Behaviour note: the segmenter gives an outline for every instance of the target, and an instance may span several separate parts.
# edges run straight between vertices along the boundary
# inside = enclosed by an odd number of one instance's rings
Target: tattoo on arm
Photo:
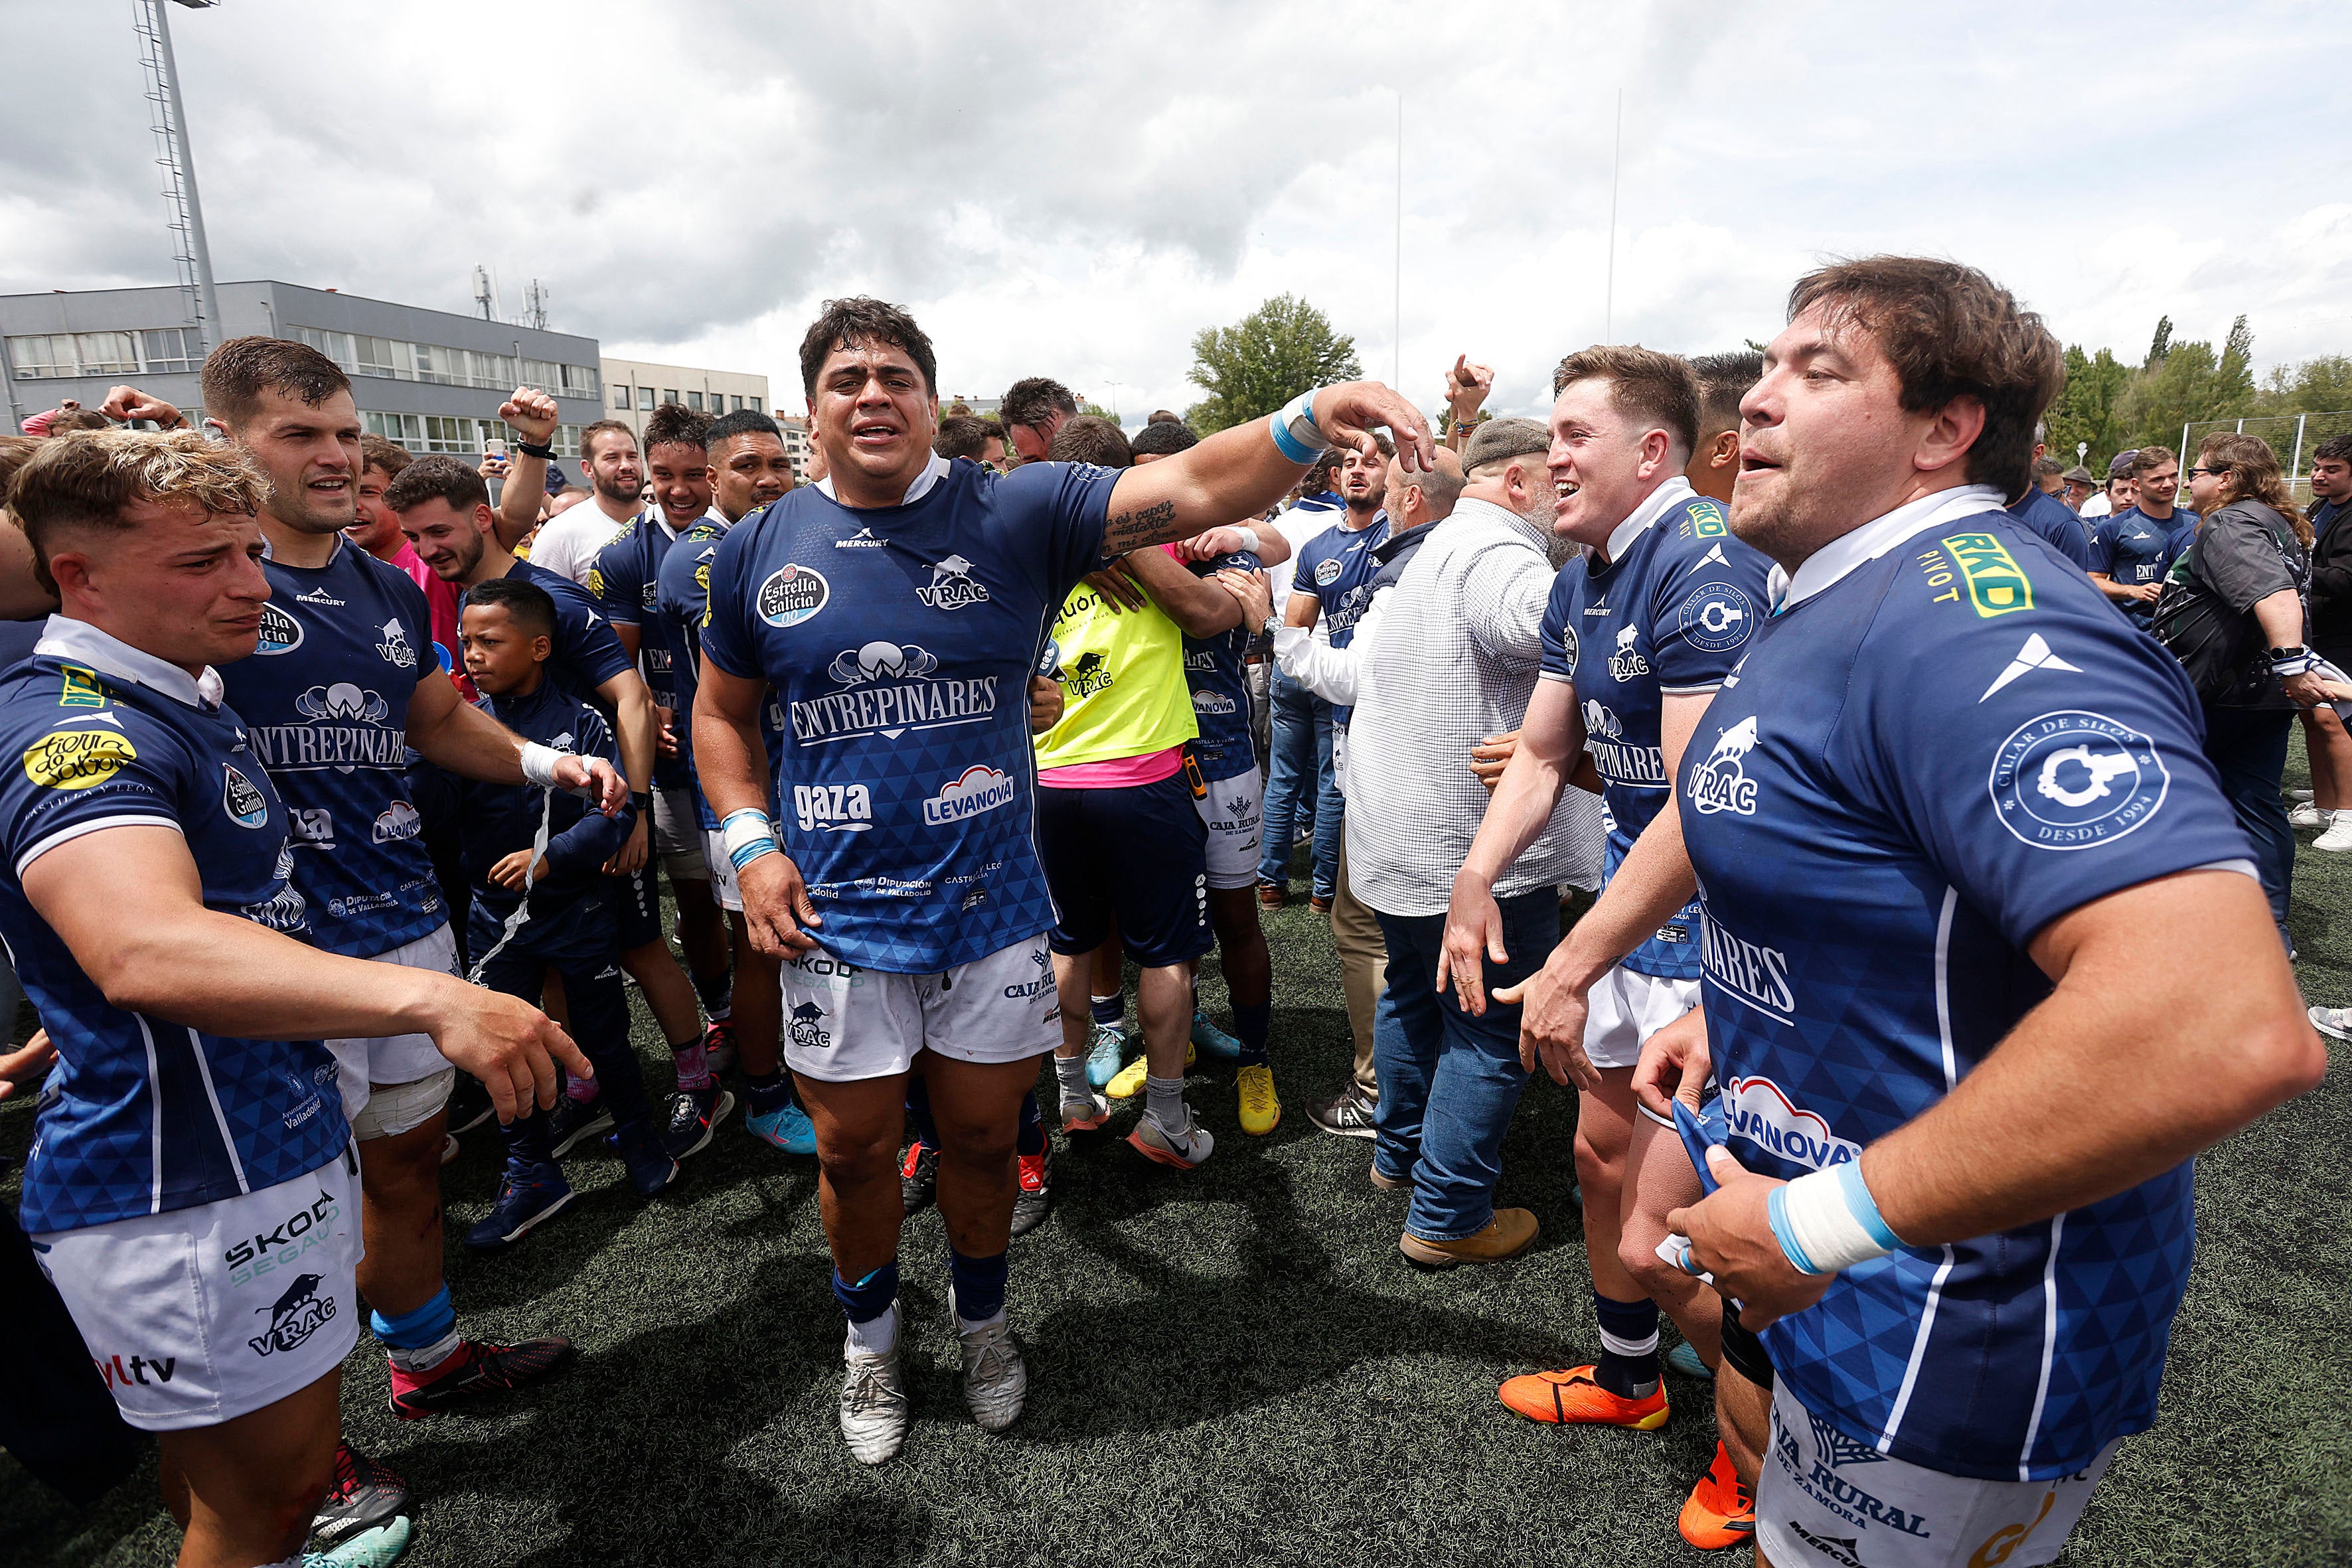
[[[1177,507],[1173,500],[1162,500],[1141,507],[1115,512],[1107,520],[1101,547],[1102,556],[1107,560],[1180,537],[1181,528],[1176,520]]]

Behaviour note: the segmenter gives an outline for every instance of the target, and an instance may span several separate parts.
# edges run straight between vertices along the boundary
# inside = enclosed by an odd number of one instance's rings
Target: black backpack
[[[2200,525],[2191,544],[2174,563],[2152,613],[2151,632],[2179,661],[2201,700],[2220,706],[2252,706],[2274,693],[2276,681],[2270,669],[2267,639],[2252,610],[2234,611],[2205,582],[2202,570],[2203,552],[2214,523],[2226,518],[2256,523],[2272,534],[2286,562],[2303,559],[2303,548],[2285,518],[2264,504],[2241,501],[2218,510]]]

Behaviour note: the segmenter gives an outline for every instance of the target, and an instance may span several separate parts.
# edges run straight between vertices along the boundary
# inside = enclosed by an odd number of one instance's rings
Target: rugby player
[[[322,420],[308,493],[287,499],[239,450],[188,432],[82,434],[48,442],[18,474],[10,498],[42,577],[63,599],[33,658],[0,684],[0,716],[13,768],[0,790],[8,862],[0,884],[0,930],[61,1057],[25,1169],[24,1221],[96,1359],[127,1369],[110,1388],[127,1421],[161,1435],[164,1500],[185,1530],[179,1562],[227,1568],[296,1561],[336,1468],[340,1368],[358,1332],[357,1166],[327,1037],[430,1040],[445,1061],[482,1078],[504,1115],[553,1100],[560,1068],[588,1068],[563,1033],[529,1005],[484,994],[439,967],[360,960],[310,944],[311,905],[296,885],[293,822],[214,668],[252,656],[272,594],[257,514],[265,504],[335,510],[327,471],[356,468],[357,430]],[[436,700],[409,668],[413,711]],[[391,568],[361,566],[398,579],[422,621],[423,598]]]
[[[407,451],[383,437],[370,434],[362,436],[363,467],[354,491],[355,521],[345,531],[347,538],[372,555],[405,572],[425,594],[430,609],[432,632],[437,663],[454,678],[463,674],[457,633],[458,593],[453,585],[441,582],[417,557],[401,531],[397,517],[382,505],[382,494],[395,476],[414,459]]]
[[[822,1208],[848,1331],[841,1419],[853,1456],[880,1463],[902,1446],[909,1418],[898,1352],[897,1252],[903,1207],[895,1167],[909,1067],[923,1071],[942,1145],[938,1178],[968,1405],[984,1427],[1000,1430],[1018,1415],[1027,1378],[1003,1314],[1018,1108],[1057,1031],[1046,931],[1055,921],[1031,838],[1034,784],[1023,690],[1045,647],[1047,620],[1076,581],[1107,560],[1262,510],[1324,447],[1369,447],[1369,425],[1390,426],[1418,465],[1432,460],[1427,426],[1407,402],[1373,383],[1327,387],[1164,461],[1119,472],[1034,463],[1001,478],[935,457],[936,378],[929,342],[906,313],[876,300],[833,300],[803,340],[801,363],[813,436],[832,476],[824,490],[797,489],[728,532],[712,564],[693,739],[698,776],[721,825],[755,942],[786,960],[787,1055],[819,1135]],[[789,728],[772,795],[759,721],[772,685]],[[855,986],[831,966],[843,961],[860,971]],[[795,809],[777,824],[768,812],[786,799]]]
[[[687,973],[710,1022],[698,1035],[691,999],[679,985],[678,965],[642,955],[640,984],[673,1051],[677,1088],[668,1108],[665,1142],[672,1156],[682,1159],[708,1146],[715,1127],[733,1109],[734,1098],[715,1078],[733,1058],[728,927],[712,890],[687,767],[675,734],[685,727],[676,693],[673,647],[657,604],[659,567],[679,533],[714,517],[709,464],[703,439],[711,416],[674,403],[658,406],[646,422],[644,452],[658,502],[634,519],[597,554],[584,584],[603,607],[621,645],[635,658],[653,696],[663,738],[653,772],[654,852],[640,873],[655,919],[647,930],[624,918],[624,951],[656,947],[667,957],[659,929],[656,866],[668,872]]]
[[[2136,624],[2146,630],[2151,624],[2154,605],[2173,563],[2195,538],[2200,515],[2174,505],[2181,479],[2178,458],[2167,447],[2150,446],[2132,453],[2134,502],[2090,524],[2088,572],[2094,584]]]
[[[2343,525],[2352,509],[2352,436],[2338,435],[2320,443],[2315,450],[2309,479],[2313,504],[2306,516],[2314,531],[2309,592],[2310,639],[2314,651],[2340,669],[2352,668],[2352,531]],[[2352,805],[2352,740],[2330,702],[2301,710],[2313,796],[2289,813],[2293,825],[2324,827],[2313,847],[2330,852],[2352,851],[2352,816],[2342,809]],[[2340,829],[2334,818],[2344,816]]]
[[[1760,621],[1769,562],[1731,536],[1722,505],[1695,493],[1684,474],[1698,447],[1702,393],[1691,366],[1676,357],[1637,347],[1592,347],[1565,358],[1556,373],[1549,466],[1559,490],[1553,530],[1588,549],[1559,572],[1542,623],[1544,668],[1512,758],[1454,885],[1438,975],[1452,980],[1465,1011],[1484,1011],[1483,962],[1505,957],[1502,915],[1490,888],[1545,827],[1588,748],[1610,818],[1603,866],[1603,894],[1638,843],[1676,834],[1669,782],[1687,738]],[[1510,1378],[1498,1391],[1505,1405],[1533,1420],[1657,1429],[1670,1415],[1658,1357],[1658,1310],[1663,1307],[1708,1366],[1718,1360],[1719,1309],[1694,1279],[1658,1263],[1643,1207],[1658,1215],[1698,1194],[1696,1177],[1675,1133],[1639,1114],[1631,1083],[1644,1041],[1698,1005],[1697,910],[1674,910],[1593,989],[1590,1021],[1571,1057],[1579,1100],[1576,1155],[1601,1352],[1592,1364]],[[1506,985],[1494,997],[1507,1003],[1521,989]]]
[[[2094,560],[2089,526],[2072,510],[2033,480],[2030,463],[2021,489],[2007,509],[2014,520],[2046,541],[2077,566],[2088,571]],[[2037,425],[2034,433],[2033,459],[2039,460],[2044,429]]]
[[[1078,415],[1076,398],[1062,384],[1046,377],[1026,377],[1013,383],[1001,398],[998,417],[1012,448],[1011,461],[1015,465],[1045,459],[1052,439],[1064,422]]]
[[[1791,1568],[1830,1551],[1882,1568],[2051,1562],[2125,1436],[2153,1423],[2167,1336],[2190,1263],[2192,1153],[2316,1082],[2325,1069],[2233,816],[2201,754],[2198,700],[2176,661],[2115,616],[2080,572],[2000,508],[2023,482],[2036,418],[2063,375],[2055,340],[1985,275],[1949,261],[1874,257],[1803,278],[1748,398],[1733,530],[1776,562],[1773,610],[1692,734],[1676,785],[1684,856],[1645,839],[1527,990],[1523,1047],[1562,1079],[1585,1033],[1589,990],[1698,889],[1706,1044],[1725,1097],[1729,1142],[1708,1155],[1717,1191],[1667,1221],[1769,1349],[1778,1384],[1756,1510],[1759,1562]]]
[[[747,409],[719,416],[703,433],[713,490],[711,513],[685,531],[659,565],[655,623],[668,644],[677,716],[674,725],[679,757],[685,765],[712,897],[726,912],[731,934],[733,1034],[747,1087],[746,1126],[754,1135],[788,1154],[814,1154],[816,1149],[814,1128],[793,1099],[781,1065],[782,998],[780,963],[751,943],[731,865],[719,840],[719,821],[701,790],[694,762],[691,716],[701,662],[700,636],[707,605],[709,566],[729,528],[791,490],[795,483],[780,429],[769,416]],[[771,755],[782,744],[781,714],[772,700],[763,710],[763,731]]]

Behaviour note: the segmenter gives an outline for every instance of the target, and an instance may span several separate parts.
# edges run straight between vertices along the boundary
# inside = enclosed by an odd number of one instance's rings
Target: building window
[[[655,392],[653,388],[641,385],[638,389],[638,410],[650,413],[655,407]]]
[[[745,401],[741,395],[730,395],[731,402],[730,412],[740,412],[744,410]]]
[[[615,384],[613,388],[613,407],[617,410],[625,410],[630,407],[632,393],[630,387],[625,384]]]
[[[408,380],[416,379],[409,356],[409,345],[395,340],[356,334],[352,339],[354,361],[360,374]]]
[[[470,417],[427,416],[423,417],[425,448],[427,452],[473,456],[482,452],[485,437],[478,426],[487,428],[488,422],[479,422]]]
[[[748,398],[748,404],[751,411],[757,413],[764,412],[761,405],[762,400],[758,396],[754,395]]]
[[[142,335],[144,364],[143,368],[148,374],[193,372],[201,369],[203,355],[198,331],[191,327],[142,331]]]
[[[703,394],[696,390],[689,390],[687,394],[687,405],[690,410],[702,411],[704,405]]]
[[[8,354],[17,379],[27,380],[66,377],[78,374],[71,334],[42,334],[10,337],[7,341]]]
[[[593,398],[599,395],[600,376],[596,367],[565,363],[561,366],[562,395],[579,398]]]
[[[678,390],[674,389],[663,389],[661,402],[668,404],[676,404],[680,401]]]
[[[368,432],[386,439],[414,454],[423,451],[425,439],[422,419],[415,415],[369,412],[362,415],[363,424]]]
[[[556,429],[553,444],[560,457],[578,458],[582,428],[580,425],[560,425]]]

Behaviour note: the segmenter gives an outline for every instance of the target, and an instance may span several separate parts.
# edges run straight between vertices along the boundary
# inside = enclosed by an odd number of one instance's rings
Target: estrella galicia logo
[[[1054,990],[1055,984],[1049,955],[1042,949],[1034,949],[1030,954],[1036,966],[1036,972],[1028,982],[1003,986],[1003,994],[1005,998],[1017,1000],[1032,998]]]
[[[825,1015],[823,1008],[814,1002],[804,1002],[793,1008],[790,1024],[790,1037],[794,1046],[806,1049],[824,1049],[830,1046],[830,1032],[821,1026]]]
[[[302,644],[304,634],[300,622],[271,603],[262,606],[256,653],[262,656],[280,655],[291,651]]]
[[[1987,784],[2001,823],[2021,841],[2036,847],[2063,851],[2096,847],[2129,834],[2151,817],[2161,805],[2168,791],[2169,775],[2149,737],[2104,716],[2083,710],[2058,710],[2020,725],[1997,750]]]
[[[1580,650],[1580,641],[1573,626],[1563,624],[1560,629],[1565,665],[1570,672],[1573,673]]]
[[[1318,563],[1314,572],[1314,580],[1318,587],[1327,587],[1336,582],[1344,568],[1337,558],[1327,558]]]
[[[1678,610],[1679,626],[1688,644],[1708,653],[1722,653],[1738,647],[1750,636],[1756,622],[1755,605],[1746,593],[1733,583],[1712,582],[1701,584],[1684,599]]]
[[[319,1297],[316,1288],[324,1281],[321,1275],[307,1273],[299,1276],[272,1305],[254,1310],[270,1313],[270,1322],[262,1334],[247,1342],[258,1356],[296,1350],[334,1317],[337,1310],[332,1297]]]
[[[814,569],[789,563],[762,582],[756,597],[756,611],[765,623],[780,628],[792,627],[811,619],[822,610],[829,600],[830,585],[824,576]]]
[[[1638,637],[1638,626],[1627,626],[1617,633],[1615,650],[1609,660],[1609,668],[1613,679],[1621,683],[1650,671],[1650,666],[1635,646]]]
[[[1752,714],[1726,731],[1716,743],[1706,762],[1689,774],[1688,793],[1694,805],[1702,815],[1730,811],[1742,816],[1754,816],[1757,800],[1757,785],[1745,774],[1741,761],[1758,743],[1758,721]]]
[[[268,801],[255,784],[233,765],[224,764],[225,777],[224,805],[227,815],[243,827],[258,829],[265,825],[269,816]]]
[[[974,564],[959,555],[950,555],[932,564],[932,577],[929,585],[917,590],[919,600],[935,610],[950,611],[988,601],[991,596],[985,586],[971,576]]]

